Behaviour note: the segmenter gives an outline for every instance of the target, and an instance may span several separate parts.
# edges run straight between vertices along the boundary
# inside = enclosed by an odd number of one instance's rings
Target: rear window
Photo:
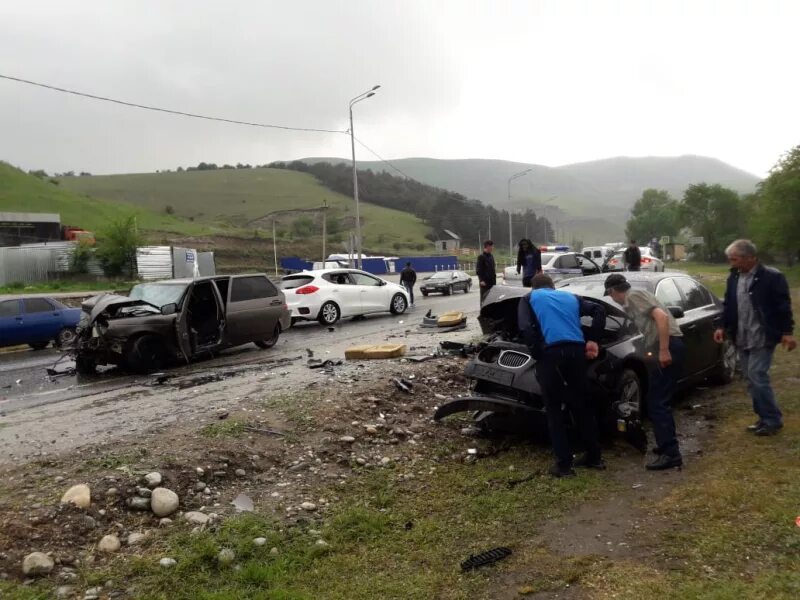
[[[11,317],[18,316],[20,313],[18,300],[9,300],[7,301],[0,302],[0,317]]]
[[[232,279],[231,302],[236,302],[267,298],[277,296],[278,292],[274,285],[264,276],[251,276],[247,277],[240,277]]]
[[[315,278],[312,276],[286,276],[281,282],[281,289],[285,290],[289,290],[298,288],[311,283]]]

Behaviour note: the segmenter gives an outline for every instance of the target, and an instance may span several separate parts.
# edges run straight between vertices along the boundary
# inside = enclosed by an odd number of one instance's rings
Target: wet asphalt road
[[[377,314],[358,321],[344,320],[337,323],[335,331],[331,332],[316,323],[299,323],[282,335],[277,345],[269,350],[261,350],[252,344],[229,349],[212,359],[202,360],[187,366],[175,367],[166,371],[171,375],[201,374],[223,369],[235,369],[268,364],[284,360],[307,360],[307,349],[311,349],[317,358],[343,358],[345,348],[358,343],[378,343],[386,341],[388,337],[401,338],[409,331],[416,332],[424,314],[431,308],[435,314],[447,310],[465,311],[473,322],[478,312],[479,294],[475,285],[470,293],[457,293],[450,297],[438,296],[423,297],[417,293],[416,306],[403,315]],[[126,387],[147,377],[130,375],[113,368],[92,377],[73,375],[51,376],[46,372],[62,355],[56,349],[49,349],[39,351],[27,350],[0,353],[0,415],[31,407],[63,401],[104,391]],[[68,367],[75,364],[65,359],[58,367]],[[433,346],[439,340],[430,335],[425,335]]]

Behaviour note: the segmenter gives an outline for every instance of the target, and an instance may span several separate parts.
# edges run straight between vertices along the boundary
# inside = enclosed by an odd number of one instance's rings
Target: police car
[[[548,246],[540,248],[543,272],[547,274],[556,282],[569,278],[602,273],[602,267],[591,259],[579,253],[566,251],[569,246]],[[522,286],[522,274],[516,272],[516,265],[504,268],[502,284],[510,286]]]

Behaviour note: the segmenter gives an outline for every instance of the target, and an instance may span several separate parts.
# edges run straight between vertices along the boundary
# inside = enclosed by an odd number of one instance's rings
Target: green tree
[[[99,236],[97,246],[97,255],[106,275],[110,277],[116,277],[120,276],[133,277],[136,263],[136,250],[143,242],[136,225],[136,217],[132,215],[123,220],[113,222],[106,231]]]
[[[756,202],[756,214],[753,226],[753,236],[759,247],[775,255],[782,255],[790,262],[800,259],[800,196],[800,144],[786,153],[771,170],[769,175],[759,186]]]
[[[706,261],[723,261],[725,257],[724,251],[728,244],[735,239],[747,236],[744,206],[737,192],[717,184],[711,185],[702,183],[689,186],[685,192],[679,206],[679,213],[681,225],[690,229],[694,235],[704,237],[704,243],[700,249],[700,254]]]
[[[628,239],[635,239],[641,241],[643,246],[653,238],[660,238],[664,236],[675,237],[680,229],[678,221],[678,202],[671,197],[666,190],[646,189],[634,205],[631,212],[631,217],[626,224],[626,235]]]

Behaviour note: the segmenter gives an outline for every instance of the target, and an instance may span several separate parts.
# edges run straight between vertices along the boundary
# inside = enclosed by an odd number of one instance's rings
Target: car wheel
[[[41,350],[45,348],[49,345],[49,341],[44,341],[46,342],[41,342],[31,343],[27,344],[34,350]]]
[[[279,338],[281,331],[280,324],[276,324],[271,338],[264,340],[254,341],[255,345],[262,349],[267,349],[273,347],[277,342]]]
[[[631,369],[625,369],[621,376],[618,385],[616,402],[623,403],[632,409],[638,409],[641,415],[645,413],[645,402],[642,383],[637,373]]]
[[[131,346],[126,358],[126,363],[129,369],[136,373],[146,373],[162,369],[166,363],[166,355],[163,341],[156,336],[150,335],[146,335],[136,339]]]
[[[445,292],[445,295],[449,296],[453,294],[453,286],[451,285],[450,284]]]
[[[69,348],[74,342],[76,338],[76,332],[74,328],[66,327],[59,332],[55,340],[56,345],[60,348]]]
[[[428,292],[427,291],[423,291],[421,292],[424,297],[427,297],[428,296]]]
[[[392,299],[390,306],[390,312],[395,315],[402,314],[406,311],[407,307],[407,302],[405,297],[401,294],[395,294]]]
[[[471,282],[469,282],[465,285],[464,292],[465,294],[470,292],[471,286]]]
[[[340,319],[341,313],[337,304],[333,302],[329,301],[323,304],[318,315],[318,321],[323,325],[333,325]]]
[[[79,354],[76,358],[76,373],[83,375],[92,375],[96,373],[96,365],[95,361],[91,358],[84,355]]]
[[[712,382],[718,385],[726,385],[733,381],[736,371],[738,358],[735,346],[730,340],[725,340],[722,345],[719,363],[712,374],[710,378]]]

